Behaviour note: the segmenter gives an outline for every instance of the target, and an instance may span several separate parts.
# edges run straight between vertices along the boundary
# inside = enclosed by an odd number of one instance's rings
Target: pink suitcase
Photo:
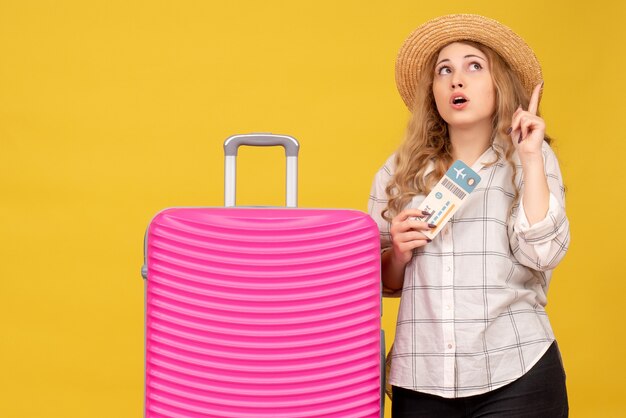
[[[145,383],[144,416],[152,418],[247,417],[297,418],[302,417],[383,417],[384,339],[381,329],[380,251],[378,229],[369,215],[354,210],[296,209],[298,142],[290,136],[264,134],[230,136],[225,143],[225,208],[170,208],[157,213],[146,230],[143,273],[145,280]],[[239,145],[283,145],[287,156],[287,208],[253,207],[235,207],[235,162]]]

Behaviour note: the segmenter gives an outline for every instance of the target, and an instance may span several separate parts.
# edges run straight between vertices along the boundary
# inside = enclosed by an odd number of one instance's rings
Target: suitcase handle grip
[[[235,135],[230,137],[225,141],[224,146],[225,156],[237,156],[238,149],[241,145],[258,146],[284,146],[286,157],[298,157],[299,143],[295,138],[287,135],[279,135],[268,133],[254,133],[252,134]]]
[[[285,150],[286,160],[286,207],[297,207],[297,161],[299,149],[299,142],[294,138],[287,135],[280,135],[268,133],[253,133],[249,134],[234,135],[227,138],[224,144],[225,162],[225,170],[224,203],[226,207],[230,207],[235,206],[236,196],[236,159],[240,145],[258,146],[282,146]]]

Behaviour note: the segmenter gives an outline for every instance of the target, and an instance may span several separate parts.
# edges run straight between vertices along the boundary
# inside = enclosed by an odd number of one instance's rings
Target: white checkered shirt
[[[543,151],[545,171],[550,192],[549,210],[545,218],[531,227],[524,213],[522,201],[523,191],[522,168],[518,158],[516,182],[521,198],[509,217],[509,210],[514,194],[511,168],[503,158],[487,168],[484,164],[495,160],[497,156],[491,147],[471,166],[481,177],[481,181],[447,225],[432,242],[415,250],[411,262],[407,265],[401,294],[389,382],[396,386],[449,398],[476,395],[490,391],[514,381],[525,373],[538,361],[554,340],[554,335],[544,308],[552,271],[566,253],[570,239],[569,226],[564,207],[564,188],[557,158],[548,144],[544,142]],[[394,156],[391,156],[375,176],[369,200],[369,213],[379,226],[382,251],[391,247],[389,225],[380,215],[387,203],[385,189],[394,171]],[[426,196],[418,195],[408,206],[416,208]]]

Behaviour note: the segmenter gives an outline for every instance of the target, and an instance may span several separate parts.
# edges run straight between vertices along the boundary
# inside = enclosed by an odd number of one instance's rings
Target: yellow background
[[[300,140],[300,207],[365,208],[373,174],[400,142],[408,116],[394,85],[394,60],[400,44],[417,25],[432,17],[451,12],[481,13],[499,20],[519,33],[532,46],[544,68],[545,84],[541,108],[557,152],[568,189],[567,200],[572,236],[570,252],[555,272],[547,306],[564,357],[572,417],[611,417],[624,416],[626,255],[624,247],[624,116],[626,108],[626,50],[623,32],[626,9],[622,1],[568,2],[414,1],[13,1],[1,0],[0,13],[0,417],[140,417],[142,413],[143,351],[143,281],[141,277],[143,234],[153,214],[169,206],[220,206],[223,202],[223,140],[231,134],[258,131],[290,134]],[[240,152],[238,204],[282,204],[284,173],[280,149],[246,150]],[[385,300],[384,324],[391,342],[394,328],[396,301]]]

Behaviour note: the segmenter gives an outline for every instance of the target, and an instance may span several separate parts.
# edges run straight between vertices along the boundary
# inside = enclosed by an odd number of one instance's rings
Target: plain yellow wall
[[[43,1],[1,0],[0,9],[0,417],[140,417],[142,412],[143,356],[143,281],[140,276],[144,230],[153,214],[168,206],[222,206],[223,180],[222,142],[231,134],[258,131],[291,134],[300,140],[300,206],[365,209],[373,174],[400,142],[408,116],[394,85],[394,60],[401,42],[419,24],[440,14],[464,12],[484,14],[507,24],[528,41],[544,67],[545,84],[541,109],[557,151],[568,189],[567,208],[571,222],[572,246],[554,276],[547,306],[565,361],[572,417],[616,417],[625,415],[625,275],[624,176],[626,89],[625,5],[620,1],[568,2],[418,1]],[[281,150],[241,150],[239,161],[239,204],[282,204],[284,175]],[[396,301],[385,300],[384,324],[390,341],[394,333]]]

